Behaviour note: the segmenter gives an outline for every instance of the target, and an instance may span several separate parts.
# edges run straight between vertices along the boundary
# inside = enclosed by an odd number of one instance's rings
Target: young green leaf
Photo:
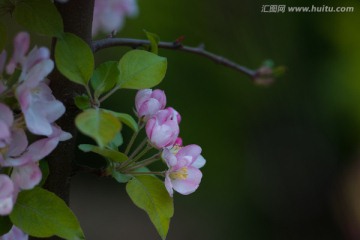
[[[118,84],[121,88],[138,89],[151,88],[160,83],[163,79],[165,75],[167,66],[167,59],[163,57],[158,56],[155,54],[142,50],[132,50],[125,54],[121,59],[119,63],[120,75],[120,80]]]
[[[127,183],[132,177],[132,176],[120,173],[115,170],[112,171],[112,176],[117,182],[122,183]]]
[[[88,109],[78,115],[75,120],[75,123],[78,129],[84,134],[94,139],[101,148],[105,147],[108,143],[114,139],[117,133],[121,128],[121,124],[119,120],[111,114],[101,110],[102,109]]]
[[[88,144],[82,144],[78,146],[80,150],[81,150],[85,152],[93,152],[98,154],[115,162],[123,162],[127,160],[128,158],[126,155],[118,151],[108,149],[100,148],[96,146]]]
[[[118,150],[118,149],[123,143],[123,137],[121,133],[122,132],[118,132],[115,137],[108,145],[109,148],[113,150]]]
[[[169,229],[170,219],[173,215],[174,211],[173,204],[173,199],[169,195],[165,187],[163,182],[156,177],[152,176],[137,176],[128,182],[126,189],[128,194],[136,206],[146,211],[157,230],[162,239],[165,239]]]
[[[123,123],[129,127],[134,131],[138,131],[138,125],[137,123],[131,115],[124,113],[120,113],[109,110],[103,110],[105,111],[109,113],[110,113],[116,117]]]
[[[101,94],[102,94],[112,89],[120,79],[120,72],[118,68],[118,63],[115,61],[109,61],[102,64],[96,68],[91,79],[91,84],[94,90],[95,90],[94,94],[97,99]]]
[[[79,95],[74,98],[75,105],[80,109],[83,110],[89,109],[91,106],[90,99],[88,95],[84,94],[83,95]]]
[[[13,224],[11,222],[8,216],[0,216],[0,236],[1,236],[9,232]]]
[[[158,44],[160,40],[159,36],[156,34],[149,32],[145,30],[144,31],[146,35],[146,36],[150,42],[150,51],[155,54],[158,54]]]
[[[49,36],[61,37],[63,33],[63,24],[61,16],[52,2],[48,0],[28,0],[24,1],[16,1],[15,9],[13,14],[15,18],[18,23],[31,31],[37,32],[37,33]]]
[[[5,26],[1,21],[0,23],[0,51],[3,50],[6,44],[7,36],[7,32]]]
[[[56,44],[55,51],[55,59],[58,70],[66,77],[70,80],[76,83],[86,86],[91,78],[94,68],[94,57],[92,51],[86,42],[85,42],[80,38],[73,34],[69,33],[65,33],[63,37],[58,39]]]
[[[85,239],[81,228],[78,221],[72,211],[68,207],[63,200],[54,194],[48,191],[38,187],[34,188],[35,189],[20,192],[13,210],[10,216],[11,221],[17,226],[32,236],[41,238],[55,235],[68,240],[76,240]]]

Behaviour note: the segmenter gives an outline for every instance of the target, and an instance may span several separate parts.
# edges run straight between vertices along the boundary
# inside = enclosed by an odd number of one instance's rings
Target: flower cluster
[[[135,101],[135,105],[138,117],[147,123],[145,127],[147,136],[150,143],[153,147],[162,151],[162,158],[168,166],[168,169],[165,173],[165,186],[170,195],[173,196],[173,190],[185,195],[192,193],[197,189],[201,181],[202,175],[201,171],[199,169],[204,166],[206,162],[201,153],[202,149],[198,145],[192,144],[193,145],[182,146],[182,140],[179,136],[179,125],[181,121],[181,116],[176,110],[170,107],[165,108],[166,104],[166,97],[163,91],[159,90],[144,89],[137,92]]]
[[[29,34],[25,32],[21,32],[14,38],[14,53],[6,65],[6,56],[7,54],[5,50],[0,54],[0,215],[2,216],[10,214],[12,210],[18,194],[22,190],[26,190],[34,188],[40,182],[42,175],[38,162],[52,152],[56,147],[60,141],[64,141],[71,138],[71,134],[62,131],[60,127],[55,124],[55,121],[62,116],[65,111],[64,105],[53,96],[52,92],[47,83],[46,76],[54,69],[54,63],[50,58],[50,54],[48,49],[44,47],[35,47],[28,53],[30,45],[30,39]],[[28,138],[31,134],[35,140],[30,142]],[[19,234],[15,228],[15,234]],[[11,239],[4,236],[3,239]]]
[[[138,13],[138,8],[136,0],[95,0],[94,7],[93,23],[92,27],[92,31],[93,37],[100,32],[110,33],[114,31],[117,31],[123,27],[124,21],[126,16],[131,17],[135,17]]]

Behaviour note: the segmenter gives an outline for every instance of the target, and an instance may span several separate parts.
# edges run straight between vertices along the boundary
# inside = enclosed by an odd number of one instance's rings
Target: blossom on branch
[[[165,184],[166,188],[170,195],[173,196],[173,189],[178,192],[184,195],[187,195],[194,192],[198,187],[201,181],[202,175],[201,171],[198,169],[205,165],[206,161],[201,154],[201,149],[198,145],[192,144],[194,145],[188,145],[184,147],[177,148],[176,151],[172,151],[166,148],[163,150],[162,157],[168,166],[170,168],[166,171]]]
[[[63,131],[60,127],[55,124],[55,121],[62,116],[65,111],[64,105],[54,97],[51,90],[48,85],[47,75],[53,70],[54,64],[50,57],[50,53],[48,49],[43,47],[38,48],[36,47],[28,53],[30,42],[30,38],[29,34],[25,32],[18,33],[14,40],[14,53],[5,68],[6,58],[6,53],[4,50],[0,55],[0,130],[0,215],[6,215],[10,214],[15,203],[19,191],[32,189],[41,182],[42,175],[38,162],[50,154],[57,146],[60,141],[64,141],[71,138],[71,134]],[[0,239],[27,239],[27,235],[23,234],[18,228],[14,227],[9,233],[1,237]],[[44,137],[29,142],[27,133]],[[7,81],[12,78],[17,80]],[[3,69],[7,71],[3,75]],[[7,105],[10,101],[11,105]]]

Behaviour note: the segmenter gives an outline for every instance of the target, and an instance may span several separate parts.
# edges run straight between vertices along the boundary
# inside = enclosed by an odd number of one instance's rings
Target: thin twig
[[[159,48],[182,51],[202,56],[209,59],[218,64],[231,68],[244,74],[248,76],[253,80],[257,77],[258,73],[257,71],[249,69],[234,62],[228,59],[205,50],[202,44],[197,47],[193,47],[185,46],[180,43],[176,42],[159,42],[158,45]],[[93,41],[92,48],[94,53],[100,50],[107,48],[118,46],[128,46],[133,48],[137,48],[143,46],[147,46],[151,43],[147,40],[136,39],[124,38],[107,38],[104,39]]]

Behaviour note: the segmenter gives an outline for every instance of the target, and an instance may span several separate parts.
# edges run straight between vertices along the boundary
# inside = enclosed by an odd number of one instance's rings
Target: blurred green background
[[[191,0],[171,1],[155,0],[149,1],[139,0],[140,15],[135,19],[127,20],[126,27],[117,35],[122,37],[145,38],[142,29],[157,33],[163,41],[173,41],[180,36],[185,35],[184,44],[194,46],[204,42],[207,50],[220,54],[251,68],[258,68],[265,59],[273,59],[275,63],[286,66],[288,72],[269,87],[257,87],[245,76],[200,57],[176,51],[161,50],[159,54],[168,58],[168,70],[165,80],[157,87],[165,90],[169,104],[182,114],[181,135],[185,144],[197,143],[201,146],[207,163],[203,170],[204,176],[200,188],[190,196],[175,195],[175,213],[168,236],[169,240],[194,239],[218,240],[223,239],[266,240],[327,239],[360,239],[360,178],[360,157],[359,153],[360,133],[360,4],[359,0],[345,1],[277,1]],[[125,192],[125,188],[110,179],[101,179],[83,173],[74,177],[71,203],[80,220],[89,240],[103,239],[116,240],[159,239],[146,214],[132,205]],[[289,6],[355,6],[355,13],[260,13],[263,4],[285,4]],[[119,111],[132,113],[135,91],[120,91],[105,104]],[[111,59],[117,60],[129,49],[124,47],[105,50],[97,54],[98,63]],[[125,129],[124,136],[128,137],[130,132]]]
[[[173,41],[180,36],[185,36],[184,44],[194,46],[204,43],[207,50],[222,55],[251,68],[258,68],[265,59],[272,59],[276,64],[287,66],[286,74],[269,87],[256,86],[245,76],[200,57],[177,51],[160,50],[160,55],[167,57],[169,65],[166,78],[158,87],[165,90],[169,104],[182,114],[181,135],[185,144],[195,143],[201,145],[207,164],[202,170],[204,175],[200,188],[189,196],[175,195],[175,213],[168,236],[169,240],[218,240],[222,239],[265,240],[279,240],[360,239],[360,30],[360,0],[332,1],[283,1],[185,0],[179,1],[139,0],[140,15],[136,19],[127,19],[125,28],[117,35],[123,37],[144,38],[143,29],[157,33],[163,41]],[[125,240],[160,239],[145,213],[135,207],[125,193],[125,185],[121,185],[110,179],[99,178],[93,175],[79,174],[73,177],[71,206],[79,218],[88,240]],[[295,6],[350,6],[356,8],[354,13],[260,13],[263,4]],[[123,90],[106,102],[107,106],[119,111],[133,113],[135,91]],[[106,60],[118,60],[129,48],[124,47],[104,50],[96,55],[98,64]],[[40,45],[49,43],[48,37],[31,41]],[[82,154],[82,161],[94,161],[93,156]],[[131,132],[125,128],[124,135],[127,140]]]

